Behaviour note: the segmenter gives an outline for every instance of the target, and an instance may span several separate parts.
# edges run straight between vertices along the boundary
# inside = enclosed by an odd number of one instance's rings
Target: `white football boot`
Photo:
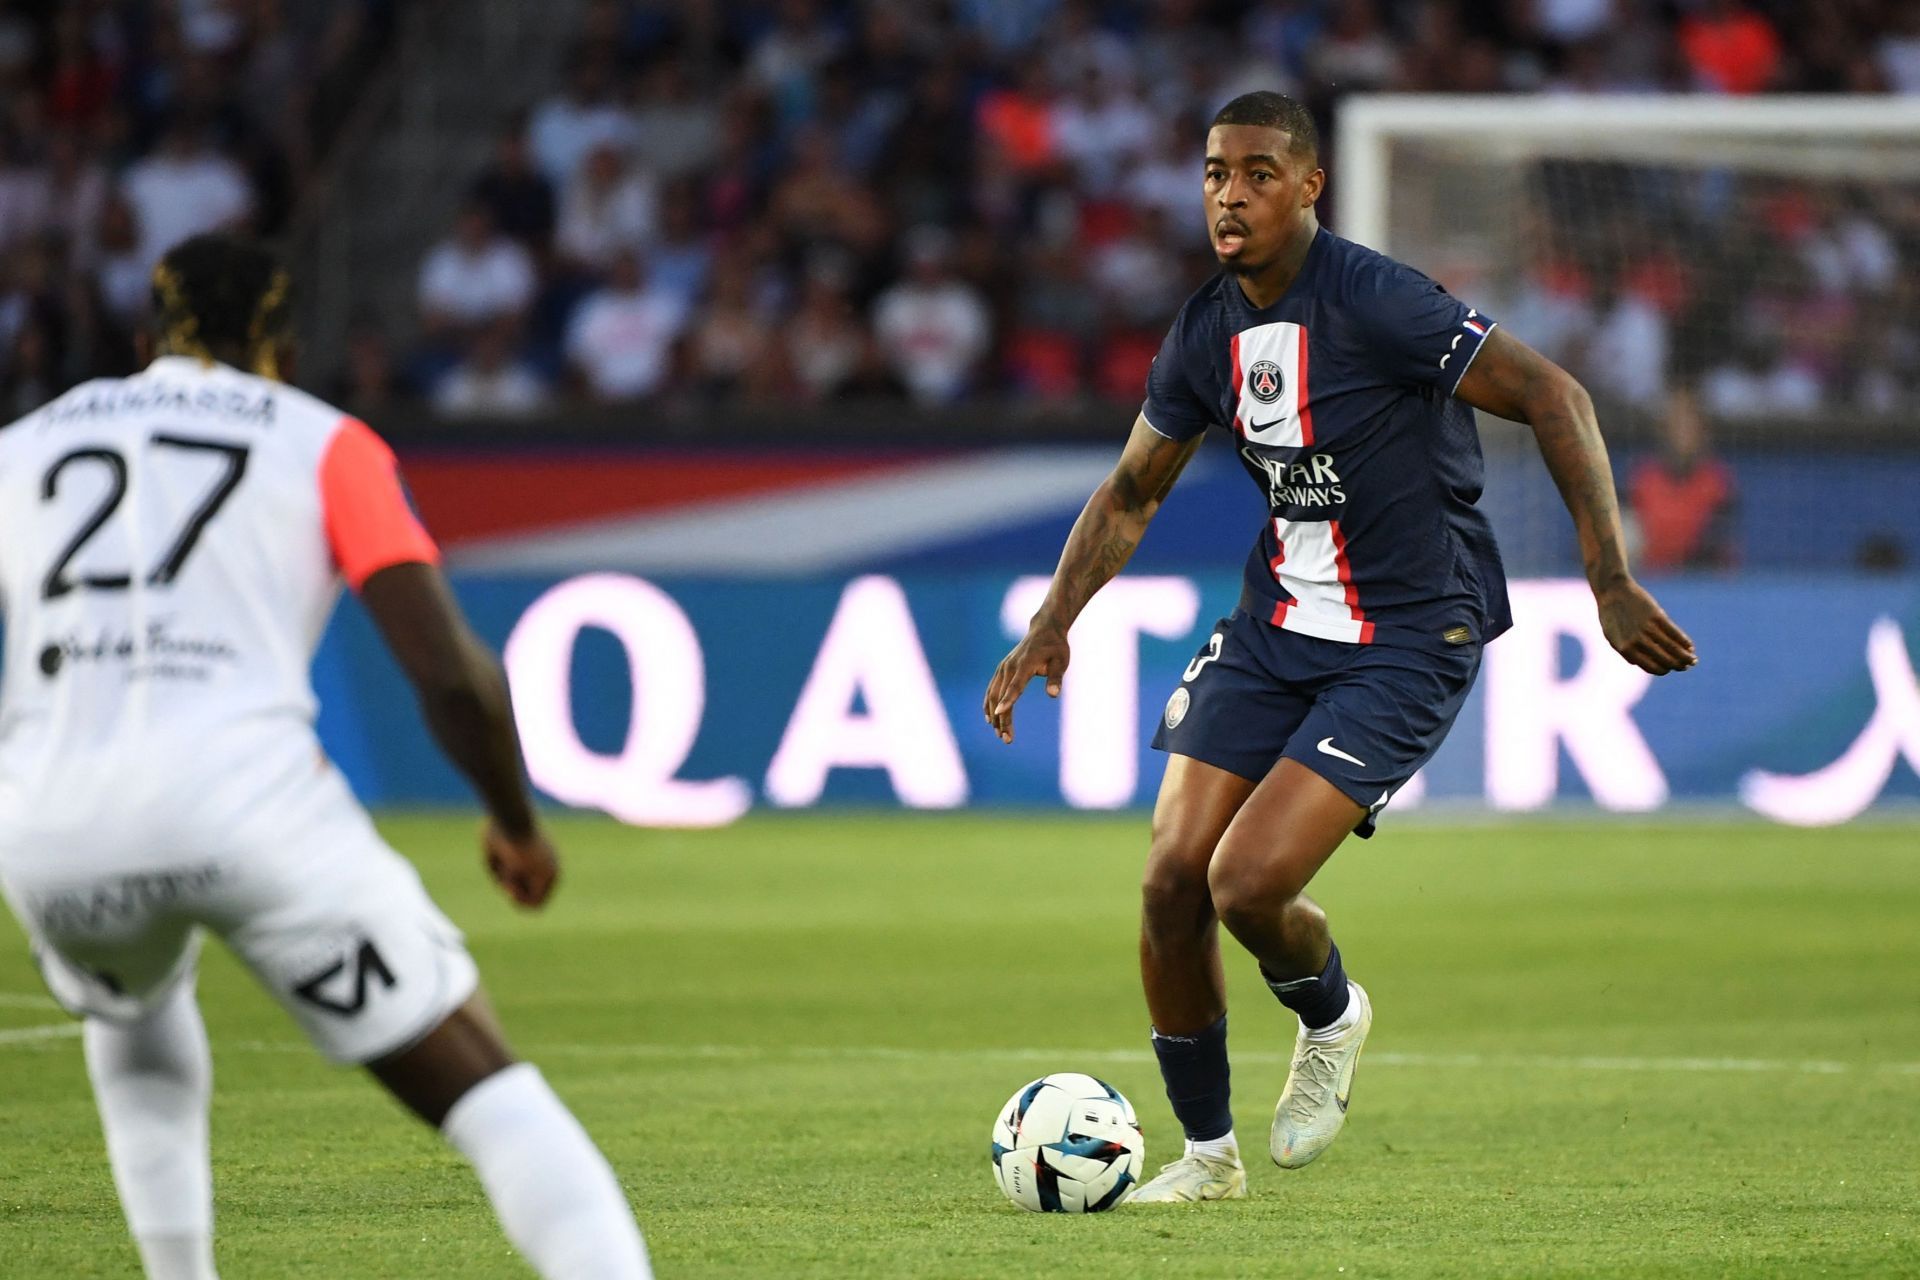
[[[1246,1172],[1236,1153],[1229,1157],[1211,1157],[1196,1153],[1162,1166],[1158,1175],[1139,1188],[1126,1202],[1132,1204],[1165,1204],[1245,1198],[1247,1194]]]
[[[1287,1082],[1278,1102],[1270,1134],[1270,1153],[1275,1163],[1284,1168],[1301,1168],[1315,1159],[1331,1145],[1345,1123],[1355,1068],[1372,1022],[1372,1011],[1366,992],[1355,982],[1348,985],[1357,1013],[1352,1023],[1334,1040],[1323,1044],[1310,1041],[1304,1025],[1299,1030]]]

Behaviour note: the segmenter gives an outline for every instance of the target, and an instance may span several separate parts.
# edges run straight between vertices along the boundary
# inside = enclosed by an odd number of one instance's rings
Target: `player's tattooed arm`
[[[1455,391],[1455,396],[1478,409],[1531,426],[1547,467],[1573,519],[1584,564],[1607,639],[1624,658],[1657,676],[1688,668],[1698,661],[1691,641],[1631,575],[1608,454],[1590,396],[1575,378],[1503,329],[1496,327],[1484,342]]]
[[[1066,633],[1089,600],[1126,565],[1160,505],[1197,448],[1201,437],[1178,442],[1156,432],[1143,417],[1138,418],[1118,464],[1092,495],[1070,533],[1043,604],[1030,623],[1028,633],[996,670],[983,701],[983,713],[1001,740],[1012,742],[1012,707],[1033,677],[1044,677],[1049,696],[1057,696],[1071,656]]]

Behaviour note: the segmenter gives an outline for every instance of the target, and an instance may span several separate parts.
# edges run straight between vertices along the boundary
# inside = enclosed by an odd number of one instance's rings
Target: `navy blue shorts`
[[[1190,757],[1251,780],[1263,779],[1282,758],[1293,759],[1323,777],[1368,811],[1355,832],[1363,838],[1373,833],[1375,817],[1393,793],[1429,760],[1444,739],[1472,686],[1480,664],[1480,645],[1468,644],[1437,652],[1375,644],[1346,644],[1281,630],[1238,610],[1219,622],[1168,701],[1152,745],[1157,749]]]

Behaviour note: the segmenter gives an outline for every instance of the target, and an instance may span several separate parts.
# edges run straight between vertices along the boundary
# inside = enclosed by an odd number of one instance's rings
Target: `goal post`
[[[1393,214],[1396,151],[1406,147],[1509,164],[1554,157],[1651,162],[1674,160],[1708,168],[1719,165],[1809,177],[1920,180],[1920,97],[1802,95],[1742,98],[1695,95],[1355,95],[1343,101],[1337,117],[1334,181],[1342,236],[1399,257],[1411,249],[1396,242]],[[1841,146],[1822,155],[1823,143]]]
[[[1783,495],[1776,518],[1743,522],[1744,563],[1820,571],[1870,562],[1876,544],[1920,561],[1920,519],[1908,494],[1920,466],[1920,99],[1898,97],[1516,96],[1367,95],[1348,98],[1338,111],[1329,190],[1332,229],[1421,269],[1574,372],[1593,393],[1624,466],[1671,438],[1677,418],[1694,414],[1743,484]],[[1518,573],[1561,573],[1577,565],[1564,512],[1522,436],[1487,423],[1488,505]],[[1843,480],[1800,467],[1816,431],[1826,456],[1867,449],[1902,460]],[[1812,526],[1819,508],[1855,513],[1859,527]]]

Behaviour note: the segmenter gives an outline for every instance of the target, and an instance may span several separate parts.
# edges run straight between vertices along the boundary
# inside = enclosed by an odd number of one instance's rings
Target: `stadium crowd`
[[[246,227],[270,236],[285,228],[305,181],[354,102],[355,92],[384,45],[400,0],[11,0],[0,6],[0,421],[8,421],[83,379],[132,371],[132,335],[145,318],[152,267],[169,247],[200,231]]]
[[[1330,131],[1339,98],[1352,92],[1920,92],[1920,3],[1915,0],[953,0],[587,0],[575,50],[552,92],[503,124],[494,155],[419,268],[415,324],[358,324],[337,377],[320,387],[351,404],[417,395],[451,414],[514,413],[561,402],[679,399],[780,404],[876,395],[939,403],[982,397],[1134,400],[1170,315],[1212,264],[1198,211],[1194,143],[1217,104],[1252,87],[1279,87],[1305,99]],[[82,377],[125,367],[151,264],[171,242],[213,225],[278,231],[402,0],[36,0],[0,12],[0,409],[19,409]],[[1920,201],[1774,182],[1723,194],[1713,209],[1663,208],[1676,234],[1663,254],[1633,258],[1583,231],[1581,188],[1593,172],[1541,174],[1541,228],[1511,278],[1478,282],[1488,309],[1616,398],[1655,408],[1683,382],[1715,418],[1844,404],[1882,412],[1914,393]],[[1338,226],[1337,180],[1325,208]]]
[[[976,396],[1133,401],[1170,315],[1211,265],[1198,212],[1195,142],[1217,104],[1252,87],[1279,87],[1305,99],[1329,128],[1338,97],[1353,92],[1920,92],[1920,4],[1858,0],[1819,4],[1634,0],[1250,0],[965,0],[923,5],[786,0],[730,4],[593,2],[563,84],[507,129],[453,229],[424,262],[418,285],[423,341],[405,373],[448,412],[514,412],[570,397],[621,403],[666,395],[788,403],[885,394],[936,404]],[[1768,293],[1733,327],[1726,292],[1671,258],[1616,262],[1580,246],[1578,200],[1561,200],[1571,224],[1539,238],[1575,251],[1537,257],[1486,301],[1507,303],[1519,328],[1620,398],[1655,409],[1677,364],[1716,416],[1810,409],[1824,398],[1882,410],[1899,400],[1915,334],[1881,328],[1870,345],[1847,340],[1888,308],[1920,241],[1914,214],[1782,188],[1757,190],[1688,227],[1738,280],[1742,253],[1805,264],[1755,277],[1814,294],[1837,320],[1818,342],[1793,342],[1796,326],[1773,322],[1790,299]],[[1689,333],[1737,334],[1738,349],[1691,358]]]

